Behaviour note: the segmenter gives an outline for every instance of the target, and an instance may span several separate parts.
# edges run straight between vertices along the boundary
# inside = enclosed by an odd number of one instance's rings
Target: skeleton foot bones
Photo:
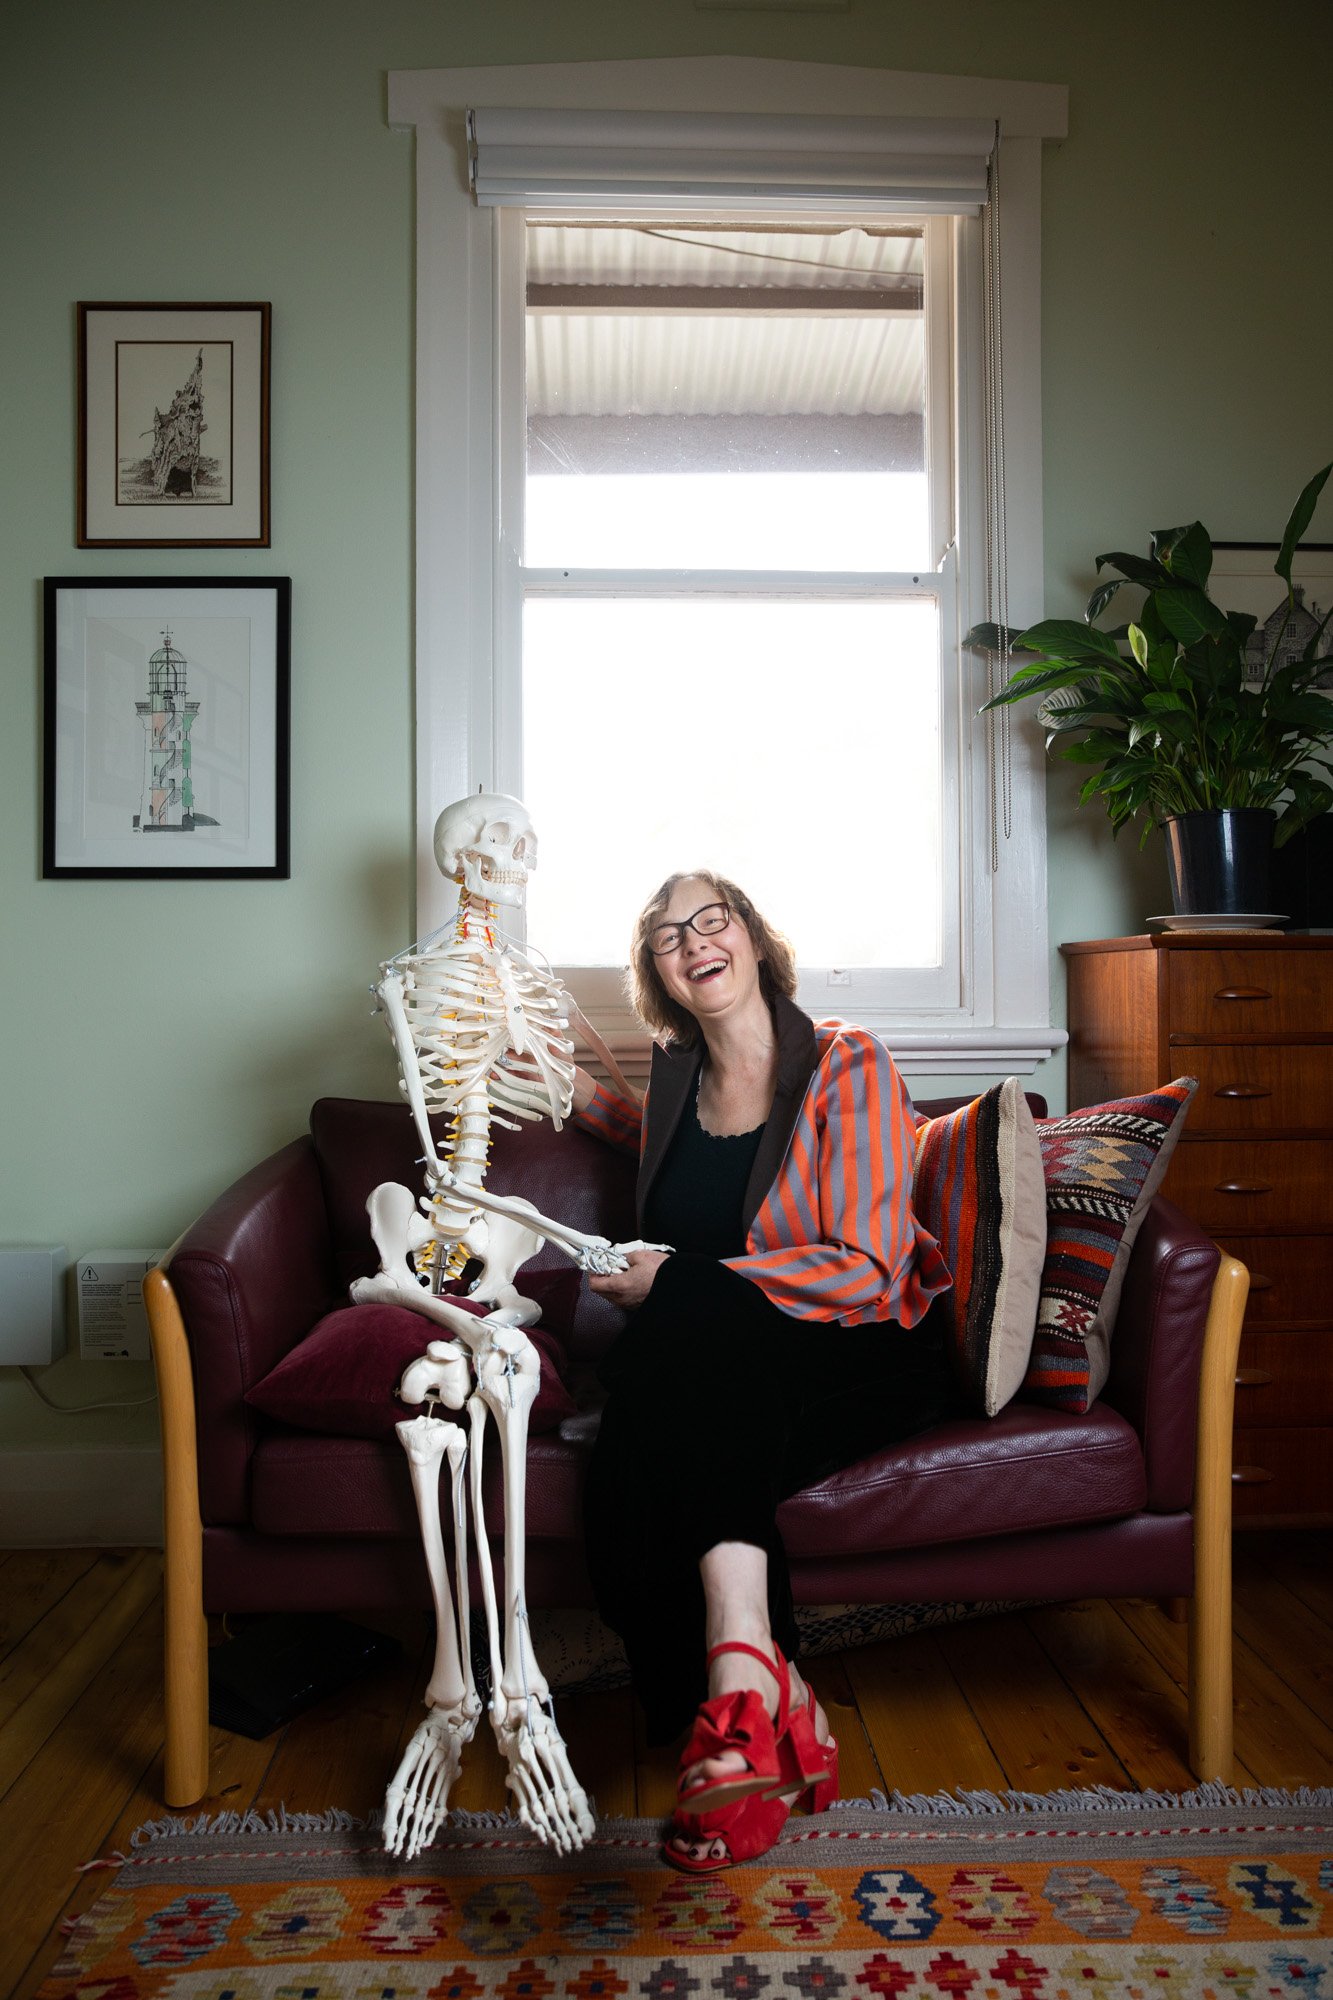
[[[491,1718],[519,1821],[560,1853],[580,1848],[594,1831],[592,1814],[554,1721],[549,1688],[532,1651],[524,1589],[525,1480],[528,1415],[538,1388],[540,1357],[521,1329],[540,1316],[514,1285],[518,1267],[549,1239],[584,1270],[609,1275],[623,1271],[639,1243],[614,1244],[548,1218],[523,1198],[494,1196],[484,1186],[492,1125],[549,1116],[558,1129],[571,1110],[574,1070],[569,998],[552,972],[499,933],[499,906],[521,906],[536,857],[536,835],[521,803],[504,795],[480,794],[445,809],[434,830],[436,860],[461,893],[453,932],[415,946],[383,967],[376,991],[399,1060],[400,1080],[424,1154],[425,1194],[386,1182],[367,1202],[381,1270],[351,1287],[355,1302],[400,1303],[455,1337],[433,1340],[399,1386],[403,1402],[465,1411],[468,1429],[428,1414],[396,1426],[409,1463],[436,1613],[437,1653],[426,1697],[428,1710],[387,1790],[384,1841],[391,1853],[412,1856],[427,1847],[447,1815],[449,1792],[482,1711],[469,1658],[467,1514],[470,1499],[490,1651]],[[483,1441],[488,1412],[499,1428],[505,1495],[503,1643],[482,1500]],[[440,1295],[442,1283],[478,1258],[482,1265],[471,1296],[492,1310],[481,1318]],[[455,1584],[451,1592],[438,1492],[445,1457],[450,1469]],[[442,1112],[451,1121],[442,1156],[429,1120]]]

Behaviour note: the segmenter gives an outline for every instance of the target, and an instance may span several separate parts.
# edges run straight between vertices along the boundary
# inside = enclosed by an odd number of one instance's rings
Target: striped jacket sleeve
[[[622,1096],[608,1085],[598,1082],[595,1086],[593,1098],[583,1112],[573,1114],[575,1123],[617,1149],[638,1158],[640,1152],[644,1106]]]
[[[839,1024],[829,1040],[800,1110],[785,1161],[753,1223],[745,1255],[725,1261],[740,1274],[754,1281],[780,1309],[797,1317],[853,1325],[890,1319],[910,1328],[924,1316],[931,1298],[951,1283],[937,1244],[916,1220],[911,1203],[915,1142],[914,1116],[908,1092],[886,1047],[868,1031]]]

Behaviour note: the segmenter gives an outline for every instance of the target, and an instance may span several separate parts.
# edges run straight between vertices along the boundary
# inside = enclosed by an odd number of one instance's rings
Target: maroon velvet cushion
[[[445,1333],[421,1315],[400,1306],[368,1304],[341,1308],[327,1315],[264,1379],[246,1392],[245,1401],[272,1418],[299,1428],[348,1437],[391,1438],[396,1423],[421,1411],[396,1399],[397,1386],[408,1364],[425,1353],[428,1341]],[[571,1268],[553,1272],[520,1274],[521,1290],[543,1309],[543,1322],[527,1331],[542,1360],[540,1386],[528,1420],[531,1433],[554,1430],[577,1407],[564,1382],[566,1359],[561,1332],[571,1322],[579,1291],[579,1274]],[[485,1310],[464,1297],[452,1296],[452,1303],[479,1315]]]

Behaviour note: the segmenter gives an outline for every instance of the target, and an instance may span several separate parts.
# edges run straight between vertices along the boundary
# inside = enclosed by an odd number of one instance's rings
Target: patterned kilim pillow
[[[955,1374],[972,1410],[993,1416],[1010,1400],[1022,1383],[1032,1342],[1046,1240],[1045,1188],[1035,1123],[1017,1078],[1010,1078],[956,1111],[923,1122],[918,1129],[913,1196],[915,1214],[936,1239],[955,1283],[933,1306],[949,1327]]]
[[[1108,1380],[1111,1334],[1130,1254],[1149,1202],[1164,1177],[1198,1081],[1185,1076],[1142,1096],[1116,1100],[1036,1123],[1046,1180],[1048,1238],[1035,1337],[1022,1392],[1028,1399],[1078,1413],[1086,1411]]]

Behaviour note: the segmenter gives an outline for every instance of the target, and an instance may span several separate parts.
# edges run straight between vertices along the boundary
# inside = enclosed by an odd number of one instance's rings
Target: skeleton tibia
[[[429,1712],[414,1734],[386,1793],[384,1840],[389,1853],[410,1857],[426,1848],[447,1813],[449,1792],[460,1765],[462,1750],[473,1735],[482,1710],[472,1676],[468,1638],[467,1526],[462,1483],[467,1439],[459,1425],[423,1416],[399,1424],[395,1429],[408,1456],[436,1616],[436,1653],[426,1697]],[[449,1460],[457,1603],[451,1595],[440,1513],[439,1485],[442,1460]],[[466,1377],[467,1365],[464,1350],[447,1351],[444,1343],[433,1343],[434,1371],[451,1404],[458,1393],[455,1370],[459,1362]],[[419,1371],[431,1365],[425,1360],[415,1365]]]

